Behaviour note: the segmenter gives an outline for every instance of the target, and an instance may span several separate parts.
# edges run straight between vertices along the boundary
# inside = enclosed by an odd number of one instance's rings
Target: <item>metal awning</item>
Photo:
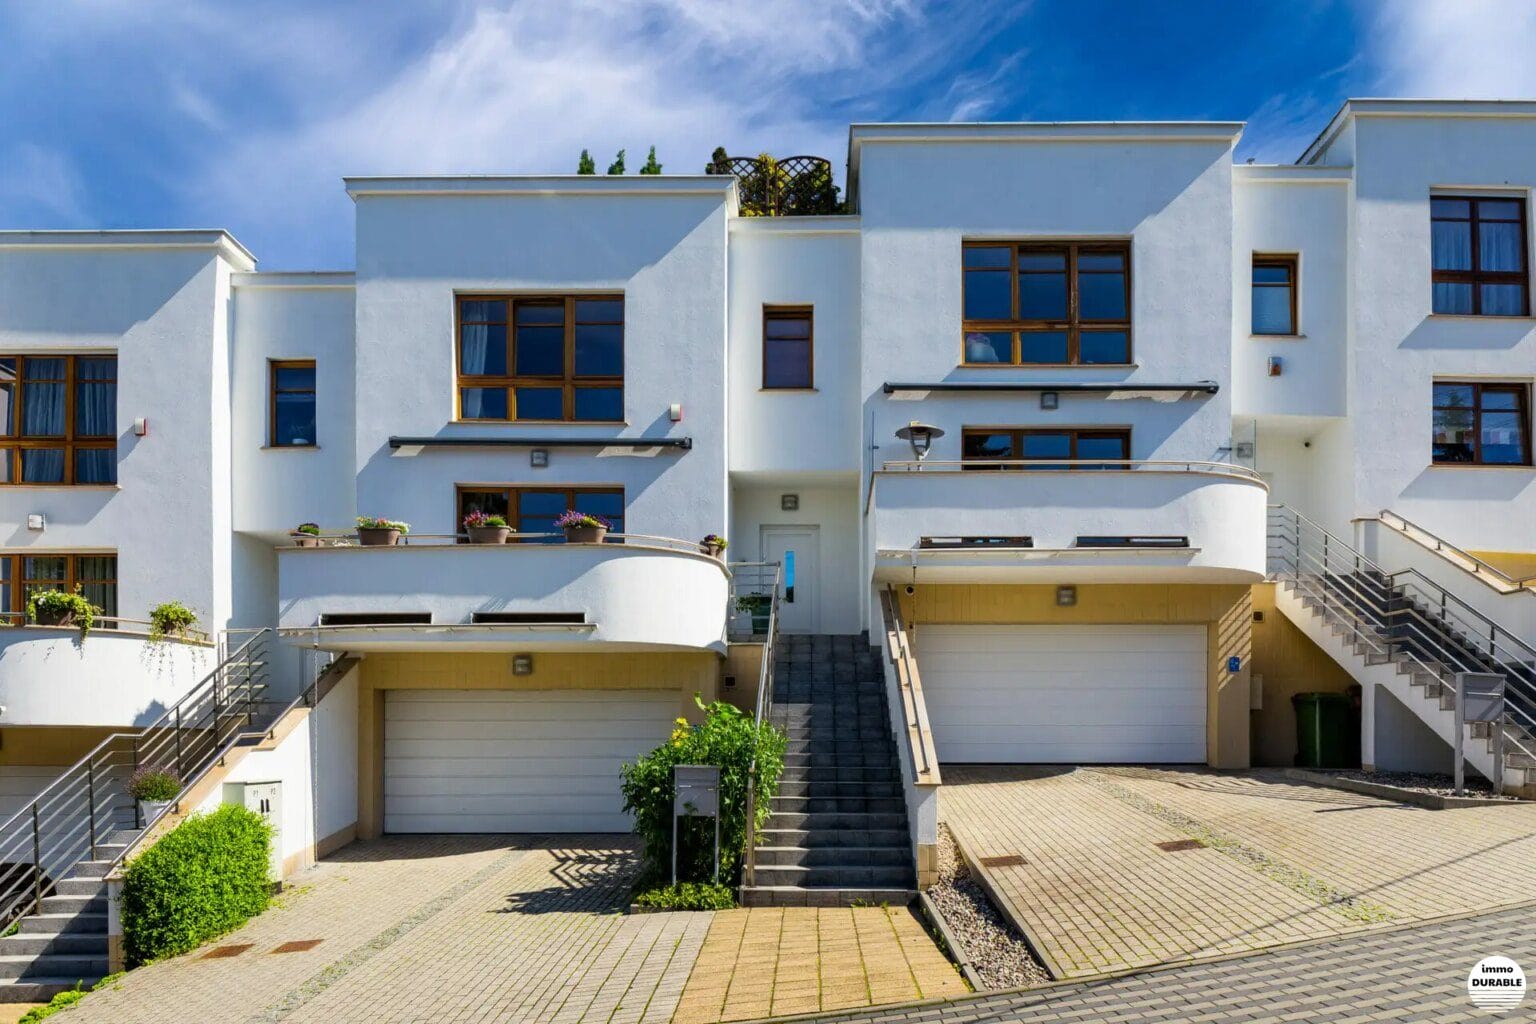
[[[428,437],[390,436],[389,444],[390,449],[461,448],[619,448],[636,449],[669,448],[691,450],[693,443],[692,437],[515,437],[485,436],[442,436]]]
[[[906,382],[885,382],[882,391],[888,395],[936,392],[993,394],[1054,392],[1064,394],[1102,395],[1113,398],[1153,397],[1165,400],[1184,396],[1215,395],[1219,389],[1217,382],[1207,380],[1184,383],[1172,382],[1115,382],[1007,381],[947,381],[922,383]]]

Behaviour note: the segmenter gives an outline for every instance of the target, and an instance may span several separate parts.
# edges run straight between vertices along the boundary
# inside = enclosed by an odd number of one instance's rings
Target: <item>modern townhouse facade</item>
[[[932,874],[935,790],[945,763],[1289,764],[1295,751],[1292,693],[1361,687],[1364,764],[1449,771],[1456,672],[1500,673],[1509,686],[1503,719],[1465,728],[1468,764],[1505,785],[1529,788],[1536,602],[1536,488],[1530,441],[1536,338],[1530,295],[1530,191],[1536,184],[1536,103],[1350,101],[1294,165],[1235,164],[1240,123],[881,124],[850,127],[846,215],[743,217],[733,176],[354,178],[356,271],[270,274],[224,232],[0,232],[0,398],[7,402],[0,609],[18,623],[30,592],[75,585],[118,621],[80,641],[71,630],[28,625],[0,635],[0,779],[14,808],[112,733],[149,726],[265,629],[268,701],[304,700],[306,754],[269,769],[297,773],[284,850],[292,863],[381,832],[625,831],[616,766],[662,741],[699,696],[754,707],[772,651],[753,598],[776,576],[778,635],[855,636],[880,651],[914,872],[863,888],[909,889]],[[212,641],[154,643],[132,622],[170,598],[197,608]],[[561,543],[554,522],[568,508],[611,520],[608,544]],[[358,514],[410,522],[407,543],[376,548],[351,539]],[[464,544],[462,517],[477,510],[507,517],[511,543]],[[291,531],[305,521],[322,528],[317,546],[297,546]],[[730,538],[723,558],[699,547],[710,533]]]

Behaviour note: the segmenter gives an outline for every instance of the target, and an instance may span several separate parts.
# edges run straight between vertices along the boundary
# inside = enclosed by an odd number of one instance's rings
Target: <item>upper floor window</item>
[[[965,428],[962,439],[962,461],[989,462],[999,460],[1020,460],[1024,465],[978,465],[965,468],[981,470],[1038,468],[1027,465],[1028,461],[1041,461],[1043,469],[1103,469],[1122,468],[1116,463],[1129,459],[1130,431],[1125,429],[1075,428]],[[1107,464],[1095,464],[1094,459],[1115,460]]]
[[[1529,312],[1527,249],[1524,199],[1506,197],[1432,196],[1432,304],[1434,313],[1494,316],[1526,316]]]
[[[104,616],[117,616],[117,556],[108,554],[51,554],[0,554],[0,622],[19,624],[25,620],[28,600],[35,594],[48,591],[78,592]],[[113,624],[98,624],[96,628],[111,628]]]
[[[622,295],[459,297],[457,350],[458,418],[465,420],[616,422],[623,420],[624,302]]]
[[[763,312],[763,389],[809,389],[814,386],[813,369],[813,309],[809,306],[765,306]]]
[[[317,445],[316,426],[316,369],[314,360],[286,360],[270,362],[270,445],[274,447],[311,447]]]
[[[969,365],[1065,365],[1130,363],[1131,354],[1130,289],[1130,243],[1030,243],[966,242],[963,247],[963,363]]]
[[[1436,382],[1433,387],[1433,462],[1442,464],[1531,465],[1531,427],[1528,386],[1523,383]]]
[[[114,484],[116,480],[117,358],[112,355],[0,355],[0,484]]]
[[[1285,336],[1297,334],[1297,259],[1293,256],[1255,256],[1252,265],[1251,294],[1251,333],[1255,335],[1274,335]]]
[[[581,486],[577,487],[525,487],[472,484],[457,487],[457,524],[473,511],[502,516],[515,533],[535,533],[560,534],[553,522],[568,509],[609,520],[614,533],[624,533],[624,492],[622,488]],[[559,542],[564,538],[553,536],[548,542]],[[524,542],[537,543],[545,542],[535,539]]]

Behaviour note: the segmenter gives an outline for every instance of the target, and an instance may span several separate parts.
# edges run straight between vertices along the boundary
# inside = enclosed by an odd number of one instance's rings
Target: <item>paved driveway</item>
[[[1536,859],[1536,804],[1433,811],[1295,782],[1275,772],[1230,773],[1142,768],[956,768],[946,768],[940,812],[1059,978],[1070,978],[1176,961],[1248,952],[1366,929],[1515,904],[1530,898],[1529,872]]]

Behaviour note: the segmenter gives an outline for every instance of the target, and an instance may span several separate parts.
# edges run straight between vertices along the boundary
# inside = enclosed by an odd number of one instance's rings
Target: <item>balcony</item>
[[[200,682],[216,664],[215,648],[210,644],[168,639],[153,642],[143,628],[148,625],[130,620],[98,617],[95,627],[83,641],[77,628],[27,625],[0,629],[0,726],[92,726],[123,727],[148,725]]]
[[[399,545],[364,547],[349,538],[324,538],[318,548],[279,548],[279,631],[290,643],[334,650],[449,650],[462,651],[543,650],[724,650],[730,573],[720,559],[701,553],[696,543],[632,534],[610,534],[607,544],[562,543],[559,535],[513,533],[507,544],[467,544],[452,536],[408,536]]]
[[[1087,461],[891,462],[872,474],[866,507],[874,549],[875,579],[892,582],[1094,582],[1117,583],[1180,582],[1223,583],[1258,581],[1264,574],[1267,485],[1252,471],[1225,463],[1110,460]]]

